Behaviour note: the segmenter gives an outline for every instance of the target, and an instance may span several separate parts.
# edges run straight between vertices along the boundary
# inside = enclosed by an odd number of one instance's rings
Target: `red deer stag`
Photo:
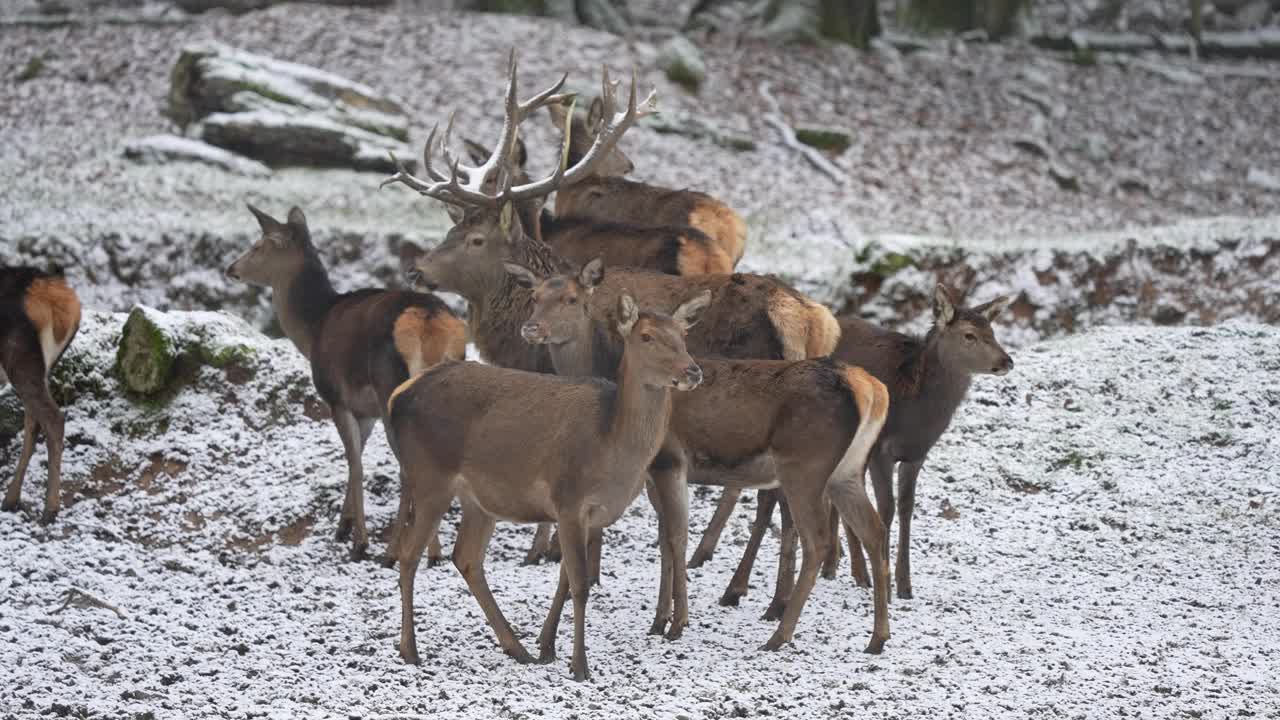
[[[484,573],[485,552],[497,519],[519,522],[554,522],[559,525],[563,558],[558,589],[540,639],[540,661],[553,661],[560,606],[570,591],[574,602],[574,646],[571,669],[576,681],[589,678],[585,647],[585,611],[588,599],[587,548],[589,532],[613,523],[640,492],[649,465],[663,440],[671,410],[671,387],[684,392],[697,386],[703,375],[686,350],[684,335],[704,297],[682,306],[671,316],[637,311],[634,301],[623,295],[617,312],[619,332],[625,339],[617,385],[596,379],[571,379],[471,363],[449,363],[432,370],[398,388],[391,401],[390,422],[398,446],[407,496],[404,534],[399,549],[402,622],[399,653],[406,662],[418,663],[413,610],[413,584],[419,557],[454,497],[461,499],[463,511],[452,559],[479,603],[503,650],[521,663],[533,662],[494,600]]]
[[[668,226],[607,221],[589,217],[558,218],[540,210],[544,198],[532,198],[515,204],[522,225],[531,236],[548,244],[556,255],[580,267],[598,256],[609,266],[644,268],[675,275],[731,273],[735,262],[714,241],[699,229],[685,225]],[[523,142],[518,140],[513,160],[515,184],[526,183],[530,179],[524,167],[527,155]],[[473,161],[482,162],[490,153],[482,145],[466,139],[465,144]],[[557,192],[566,192],[563,182]]]
[[[335,290],[311,237],[305,216],[300,208],[292,207],[284,223],[249,205],[261,228],[261,238],[226,270],[228,277],[272,289],[272,304],[283,332],[311,363],[313,381],[320,396],[329,406],[344,449],[349,475],[337,536],[341,540],[351,535],[353,559],[362,557],[369,544],[364,512],[362,452],[375,422],[383,418],[390,393],[405,380],[446,359],[464,358],[466,326],[434,295],[408,291],[367,289],[341,294]],[[435,542],[432,557],[442,554]]]
[[[816,579],[820,565],[837,539],[829,527],[827,493],[874,558],[886,539],[884,527],[865,491],[864,473],[867,459],[889,412],[889,393],[881,382],[863,370],[827,358],[795,361],[714,359],[698,358],[704,382],[691,392],[675,395],[668,433],[655,460],[655,467],[673,467],[697,484],[781,489],[804,550],[799,580],[779,609],[780,625],[764,648],[773,650],[790,641],[799,616]],[[535,307],[521,333],[528,342],[548,345],[557,373],[611,377],[619,371],[622,347],[589,311],[600,276],[598,263],[589,264],[576,278],[562,274],[541,280],[524,268],[508,265],[508,271],[532,288]],[[875,564],[875,621],[868,652],[878,653],[889,636],[887,560]],[[663,560],[664,588],[669,584],[668,573],[683,573],[683,564],[674,567]]]
[[[61,459],[64,446],[64,416],[49,393],[48,376],[78,331],[81,318],[81,306],[76,294],[66,282],[61,270],[47,272],[27,267],[0,267],[0,385],[11,382],[24,408],[23,444],[14,479],[9,486],[0,509],[15,512],[19,507],[22,484],[34,451],[37,428],[45,433],[48,458],[48,478],[44,510],[40,522],[50,523],[60,510]]]
[[[558,221],[579,217],[644,225],[690,226],[703,232],[719,247],[735,266],[743,256],[747,233],[746,225],[740,216],[725,204],[702,192],[670,189],[643,183],[623,177],[633,169],[633,163],[620,149],[614,148],[587,179],[558,190],[555,202],[555,216]],[[584,154],[605,126],[608,115],[602,98],[596,98],[584,118],[563,105],[550,105],[548,110],[555,125],[561,129],[572,120],[568,155],[571,163]]]
[[[897,595],[904,599],[912,597],[909,554],[911,521],[915,502],[916,480],[931,449],[947,428],[966,394],[974,374],[1004,375],[1013,369],[1013,360],[995,338],[991,323],[1009,303],[1010,297],[1001,297],[971,308],[957,306],[953,293],[941,283],[935,290],[933,300],[934,323],[924,339],[886,330],[858,318],[844,318],[841,322],[843,332],[833,357],[864,367],[888,386],[892,401],[887,423],[868,465],[878,507],[886,532],[892,525],[895,506],[893,479],[895,465],[898,476],[897,502],[900,528],[895,571]],[[854,575],[862,586],[867,582],[865,563],[853,535],[849,536]]]

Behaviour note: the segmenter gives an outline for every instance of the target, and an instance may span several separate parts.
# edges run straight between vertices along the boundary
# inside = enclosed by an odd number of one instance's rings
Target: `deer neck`
[[[955,411],[966,395],[971,383],[971,374],[955,366],[941,349],[936,338],[930,338],[924,351],[918,361],[922,364],[921,371],[920,396],[934,408],[939,418],[944,419],[944,424],[948,423]]]
[[[643,466],[654,455],[666,432],[671,409],[670,389],[664,388],[651,388],[628,372],[628,359],[624,354],[619,370],[617,397],[608,437],[619,453],[619,461],[634,459]]]
[[[602,323],[593,321],[584,314],[572,340],[551,346],[550,350],[557,374],[572,376],[586,376],[601,377],[613,379],[617,377],[617,360],[614,355]]]
[[[310,359],[313,343],[325,316],[333,306],[337,296],[322,262],[318,256],[313,254],[304,259],[302,267],[298,272],[273,287],[272,305],[283,331],[305,357]]]

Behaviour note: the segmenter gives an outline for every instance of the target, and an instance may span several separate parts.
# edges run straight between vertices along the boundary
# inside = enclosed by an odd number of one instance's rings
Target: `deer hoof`
[[[762,620],[769,621],[779,621],[785,612],[786,606],[786,602],[778,602],[776,601],[771,603],[762,617]]]
[[[767,651],[771,652],[779,650],[787,642],[780,630],[775,632],[767,642],[759,648],[762,651]]]
[[[712,552],[705,552],[699,549],[693,555],[687,564],[687,569],[695,569],[699,568],[711,559],[713,554]]]
[[[542,664],[544,665],[553,663],[557,658],[556,652],[554,647],[545,647],[540,650],[539,656],[537,660],[537,664]]]
[[[356,562],[364,559],[367,554],[367,543],[357,543],[352,546],[349,554],[351,561]]]
[[[54,522],[58,513],[58,509],[53,509],[44,511],[41,516],[39,522],[43,525],[48,525]]]
[[[506,654],[513,658],[518,664],[535,664],[535,660],[522,646],[517,646],[516,648],[505,650]]]
[[[389,569],[394,567],[397,561],[396,556],[389,554],[379,557],[379,564],[384,568]]]
[[[729,590],[720,598],[719,605],[726,607],[738,607],[741,597],[745,594],[734,590]]]
[[[5,499],[0,505],[0,511],[9,512],[19,512],[20,503],[16,500]]]
[[[868,645],[863,652],[867,654],[871,654],[878,655],[882,653],[885,640],[884,639],[873,636]]]
[[[900,599],[908,600],[913,598],[913,593],[911,587],[902,587],[900,586],[897,591],[897,597]]]
[[[655,635],[663,635],[666,630],[667,620],[664,618],[656,618],[648,631],[648,635],[654,636]]]
[[[677,623],[673,622],[665,636],[667,641],[674,641],[679,640],[682,636],[685,628],[685,624]]]
[[[335,540],[342,542],[347,540],[350,536],[352,528],[352,521],[349,519],[343,519],[339,521],[335,534]]]
[[[404,647],[400,647],[400,654],[404,663],[410,665],[420,665],[420,659],[415,648],[410,647],[407,651]]]
[[[427,556],[427,567],[435,567],[444,564],[447,559],[444,555],[438,555],[436,556]]]
[[[591,674],[584,660],[582,663],[576,662],[571,663],[571,670],[573,675],[573,679],[578,682],[583,682],[591,679]]]

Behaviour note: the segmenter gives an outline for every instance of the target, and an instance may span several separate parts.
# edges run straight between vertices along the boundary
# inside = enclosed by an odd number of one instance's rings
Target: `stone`
[[[691,92],[697,93],[706,78],[706,65],[701,52],[691,41],[681,35],[675,35],[661,46],[659,57],[659,65],[671,80],[681,85]]]
[[[161,134],[130,141],[123,147],[123,154],[127,158],[143,164],[158,164],[177,161],[196,162],[220,168],[229,172],[250,177],[269,177],[273,172],[264,164],[199,140],[167,134]]]

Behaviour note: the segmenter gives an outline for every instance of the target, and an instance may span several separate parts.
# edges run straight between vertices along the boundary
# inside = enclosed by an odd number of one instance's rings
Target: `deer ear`
[[[569,109],[569,105],[561,103],[553,103],[546,106],[550,117],[554,126],[558,129],[563,129],[568,119]]]
[[[955,316],[955,309],[951,294],[948,288],[940,282],[935,289],[933,302],[934,318],[936,324],[943,326],[950,324]]]
[[[994,321],[1008,306],[1012,300],[1012,296],[1002,296],[988,302],[973,308],[974,311],[980,313],[990,322]]]
[[[463,143],[470,160],[477,165],[483,164],[489,157],[490,151],[482,145],[470,139],[463,139]]]
[[[513,219],[513,204],[509,201],[505,201],[500,209],[499,220],[499,226],[504,238],[509,239],[511,231]]]
[[[456,224],[461,223],[465,216],[465,208],[451,203],[445,203],[446,210],[452,221]]]
[[[603,281],[604,271],[603,258],[597,257],[587,263],[581,270],[579,274],[579,283],[590,293]]]
[[[522,287],[528,289],[534,288],[540,281],[538,277],[529,269],[514,263],[503,263],[503,266],[507,273],[512,276],[516,283]]]
[[[249,203],[245,203],[248,210],[254,215],[263,231],[278,229],[282,224],[263,211]]]
[[[619,299],[618,312],[618,321],[617,328],[619,333],[624,339],[629,337],[634,326],[638,319],[638,310],[634,301],[630,295],[623,294]]]
[[[517,137],[515,146],[516,166],[521,169],[526,167],[528,156],[527,149],[522,139]]]
[[[589,108],[586,125],[593,135],[598,133],[602,126],[604,121],[604,109],[601,97],[596,97]]]
[[[680,305],[672,314],[672,318],[687,331],[691,327],[698,322],[700,313],[711,303],[711,290],[706,290]]]

